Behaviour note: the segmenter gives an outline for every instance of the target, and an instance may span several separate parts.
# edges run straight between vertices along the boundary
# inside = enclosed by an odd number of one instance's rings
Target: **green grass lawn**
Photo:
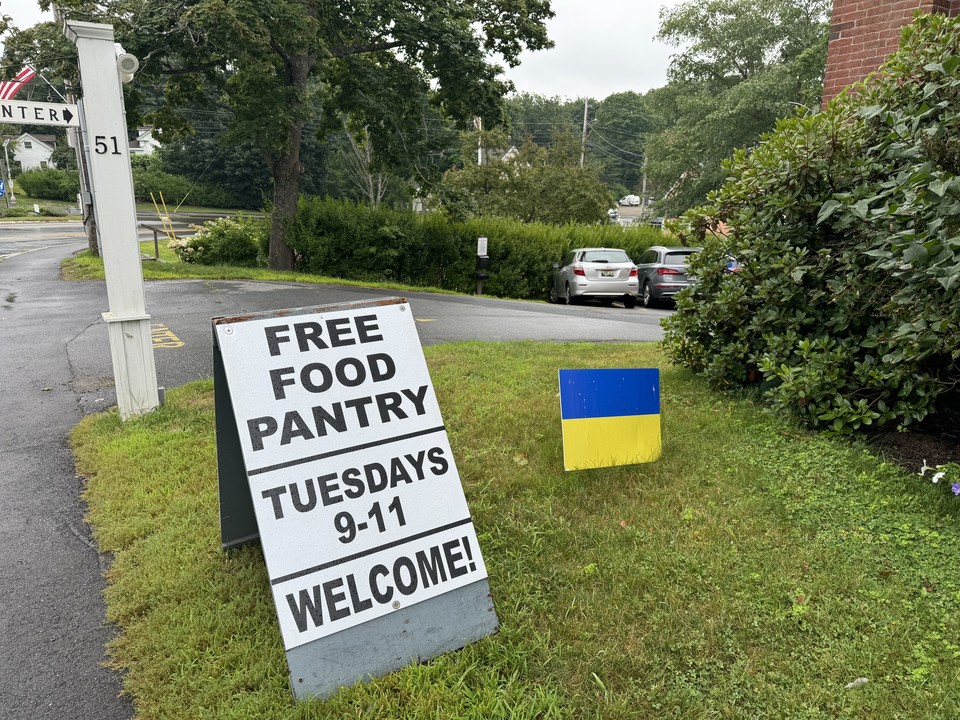
[[[83,420],[73,436],[79,472],[88,477],[89,520],[102,551],[113,555],[106,594],[109,618],[120,630],[109,651],[141,718],[546,718],[823,719],[832,718],[954,720],[960,716],[960,503],[951,494],[877,458],[863,447],[797,430],[748,401],[715,395],[690,373],[665,366],[662,375],[663,458],[656,463],[567,473],[562,470],[557,368],[664,366],[655,345],[465,343],[425,349],[483,551],[502,631],[460,651],[341,691],[329,700],[294,705],[262,555],[257,548],[220,552],[212,384],[203,381],[170,392],[164,408],[121,426],[115,411]]]

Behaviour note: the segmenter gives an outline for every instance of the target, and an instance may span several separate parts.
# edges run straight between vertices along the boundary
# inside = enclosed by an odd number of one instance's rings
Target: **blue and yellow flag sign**
[[[650,462],[660,459],[661,451],[659,368],[649,369],[597,369],[559,370],[560,398],[565,470],[572,470]]]

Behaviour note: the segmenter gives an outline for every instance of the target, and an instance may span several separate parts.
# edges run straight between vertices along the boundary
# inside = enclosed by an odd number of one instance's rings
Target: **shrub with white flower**
[[[176,253],[181,262],[188,263],[200,263],[204,250],[204,245],[202,235],[198,243],[195,235],[186,237],[182,236],[172,238],[168,243],[167,247]],[[198,226],[190,225],[191,229],[198,230]]]
[[[240,215],[236,217],[214,219],[202,225],[191,225],[190,229],[195,233],[191,236],[174,238],[168,243],[168,247],[174,251],[182,262],[210,265],[228,265],[246,267],[253,267],[264,263],[267,234],[267,226],[264,220]]]
[[[934,484],[939,484],[950,485],[952,493],[956,496],[960,496],[960,464],[951,462],[934,466],[928,466],[925,459],[918,475],[922,478],[928,478],[927,473],[930,472],[929,479]]]

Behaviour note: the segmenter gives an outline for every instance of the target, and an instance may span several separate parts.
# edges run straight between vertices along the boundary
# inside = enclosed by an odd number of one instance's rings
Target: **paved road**
[[[86,414],[114,404],[107,333],[99,314],[108,309],[104,283],[67,283],[58,279],[60,260],[86,245],[79,224],[59,224],[0,226],[0,415],[0,506],[5,510],[0,529],[0,606],[0,717],[11,720],[119,720],[132,717],[131,703],[119,697],[119,677],[100,666],[112,631],[104,622],[102,569],[105,565],[84,527],[80,480],[75,477],[67,440],[71,428]],[[397,294],[369,289],[283,283],[170,281],[146,283],[147,311],[152,315],[159,382],[169,388],[212,373],[210,317],[253,311],[312,305]],[[465,339],[506,340],[531,339],[605,341],[652,340],[660,338],[659,319],[667,312],[594,306],[574,307],[410,292],[409,298],[424,345]]]
[[[21,221],[17,222],[5,221],[0,224],[0,260],[19,254],[44,248],[85,242],[85,232],[80,223],[74,221],[66,222],[47,221],[41,222]],[[152,241],[166,242],[165,224],[154,212],[138,211],[138,238],[141,242]],[[221,216],[217,214],[197,213],[171,213],[169,225],[178,236],[191,234],[191,225],[201,225],[204,221]],[[153,247],[144,244],[143,249],[145,254],[153,255]]]
[[[66,437],[82,416],[70,384],[72,372],[68,354],[69,343],[91,323],[96,322],[107,298],[102,284],[65,283],[59,280],[59,260],[79,245],[76,238],[55,237],[51,227],[33,234],[21,227],[5,233],[0,248],[16,242],[14,255],[0,262],[0,442],[0,504],[3,508],[0,541],[0,716],[14,720],[75,718],[79,720],[119,720],[133,715],[128,701],[118,699],[119,677],[100,667],[111,631],[104,622],[102,563],[84,525],[79,481],[75,476]]]

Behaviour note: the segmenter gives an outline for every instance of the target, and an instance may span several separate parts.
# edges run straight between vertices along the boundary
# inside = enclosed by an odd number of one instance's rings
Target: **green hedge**
[[[914,424],[943,405],[960,384],[960,140],[960,19],[927,14],[904,30],[902,46],[871,83],[833,101],[823,112],[787,119],[749,153],[739,152],[727,167],[732,180],[712,196],[708,204],[685,215],[677,232],[707,248],[690,262],[701,283],[678,299],[678,312],[666,321],[666,347],[673,360],[701,372],[718,387],[756,386],[772,404],[812,425],[845,433],[865,426]],[[740,273],[724,272],[728,252],[744,263]],[[729,235],[718,233],[721,220],[731,228]]]
[[[155,200],[159,205],[161,192],[167,208],[171,210],[181,203],[194,206],[221,208],[243,208],[243,203],[233,196],[230,192],[215,186],[197,183],[185,177],[160,171],[142,163],[133,165],[134,197],[141,202],[151,202]]]
[[[23,171],[17,178],[17,185],[27,195],[34,198],[75,202],[80,189],[78,172],[52,168]]]
[[[170,241],[167,246],[176,252],[182,262],[209,265],[226,265],[238,267],[253,267],[265,264],[268,235],[268,227],[265,220],[240,216],[232,218],[219,218],[208,221],[200,226],[191,226],[196,232],[191,236],[181,236]]]
[[[419,214],[314,197],[301,197],[296,218],[287,238],[296,255],[298,269],[308,272],[364,281],[389,281],[468,292],[475,289],[475,262],[478,237],[487,237],[491,264],[483,292],[497,297],[546,298],[553,263],[574,247],[615,247],[625,249],[635,260],[647,247],[664,241],[661,231],[647,227],[624,228],[617,225],[562,225],[527,224],[507,219],[480,218],[458,223],[439,213]]]

